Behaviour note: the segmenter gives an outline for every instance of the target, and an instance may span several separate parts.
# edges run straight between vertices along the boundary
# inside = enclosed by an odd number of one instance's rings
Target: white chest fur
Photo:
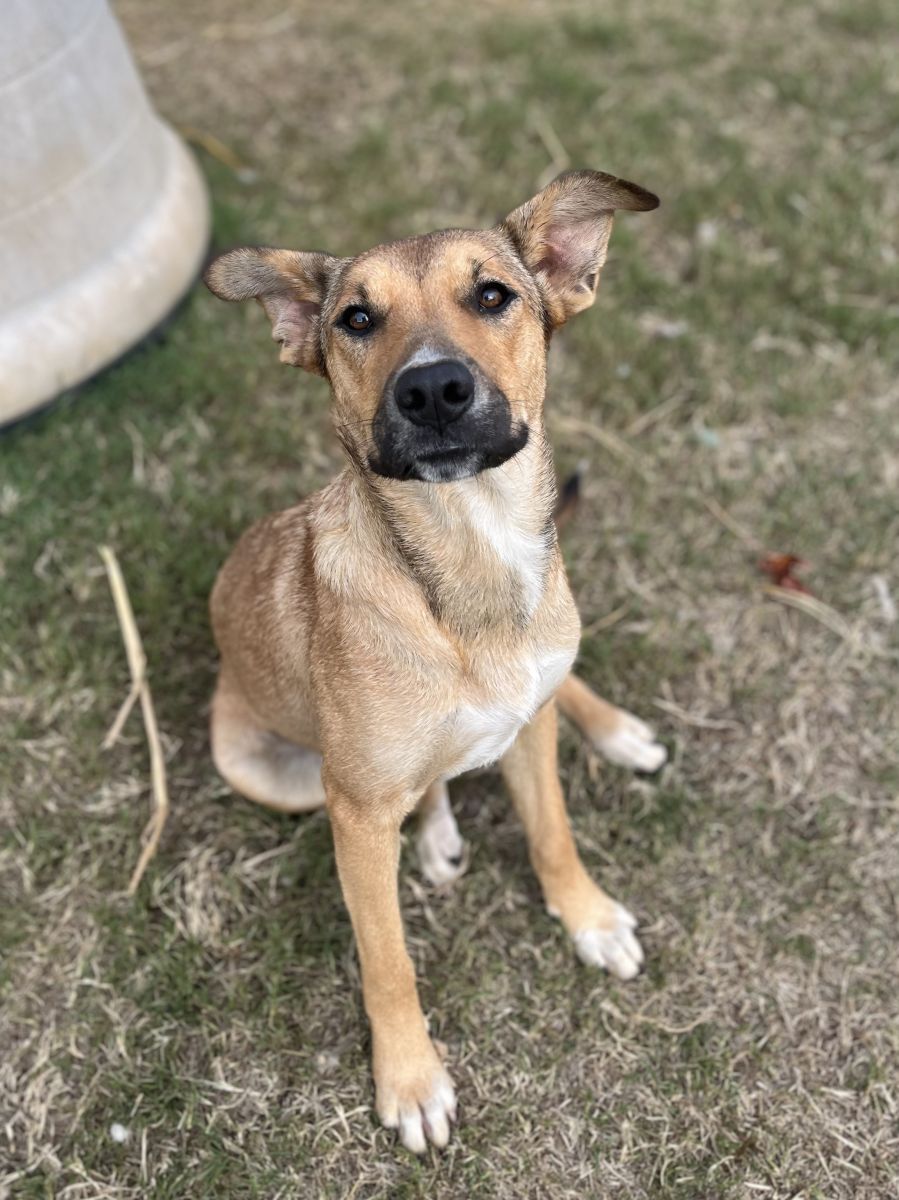
[[[512,661],[496,665],[483,691],[484,696],[462,704],[453,712],[447,722],[447,778],[495,762],[511,745],[520,730],[555,691],[569,671],[575,651],[567,646],[542,652],[529,650]]]
[[[532,615],[541,598],[547,554],[546,538],[515,521],[516,509],[521,507],[521,498],[515,496],[516,490],[521,490],[522,484],[514,475],[496,471],[497,479],[488,487],[475,480],[467,481],[456,490],[471,528],[504,568],[512,571],[522,594],[527,615]]]

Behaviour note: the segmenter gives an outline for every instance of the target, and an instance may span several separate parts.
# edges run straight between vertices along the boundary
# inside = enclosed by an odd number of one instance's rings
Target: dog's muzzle
[[[525,422],[514,423],[506,395],[487,381],[475,365],[449,358],[402,368],[388,384],[373,424],[375,451],[369,460],[372,471],[389,478],[443,482],[466,478],[505,462],[526,445],[529,430]]]

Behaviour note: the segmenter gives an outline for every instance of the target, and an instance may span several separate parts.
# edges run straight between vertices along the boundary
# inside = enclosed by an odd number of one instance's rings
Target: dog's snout
[[[471,405],[475,391],[475,382],[471,373],[463,363],[456,361],[440,361],[405,369],[398,378],[394,390],[395,401],[400,412],[412,423],[442,430],[461,416]]]

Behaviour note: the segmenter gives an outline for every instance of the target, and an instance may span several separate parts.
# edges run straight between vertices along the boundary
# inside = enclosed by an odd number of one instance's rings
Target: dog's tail
[[[566,525],[572,520],[579,506],[581,494],[581,485],[586,469],[586,463],[582,460],[571,474],[560,487],[558,500],[554,515],[554,519],[557,531],[561,532]]]

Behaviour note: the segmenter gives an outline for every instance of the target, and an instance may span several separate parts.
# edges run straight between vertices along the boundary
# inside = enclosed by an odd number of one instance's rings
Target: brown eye
[[[480,309],[484,311],[496,312],[504,308],[513,294],[506,287],[498,283],[489,283],[481,286],[478,293],[478,304]]]
[[[363,308],[356,306],[350,306],[341,316],[340,323],[349,330],[355,333],[366,333],[371,327],[373,322],[370,313]]]

